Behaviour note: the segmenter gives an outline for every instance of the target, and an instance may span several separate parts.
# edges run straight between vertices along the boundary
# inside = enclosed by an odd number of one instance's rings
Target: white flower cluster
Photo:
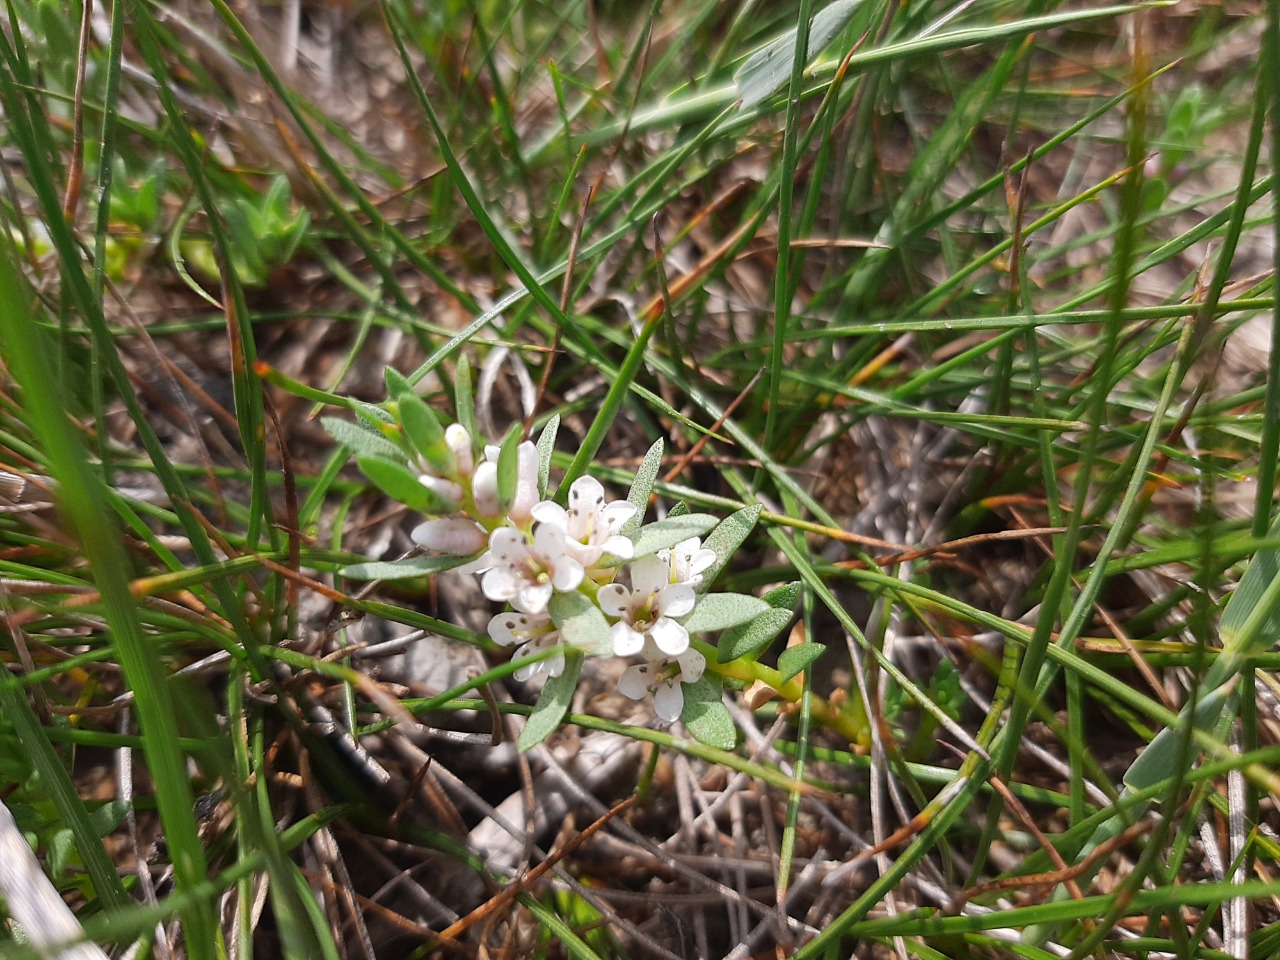
[[[498,644],[517,647],[518,658],[558,647],[557,653],[515,671],[521,681],[541,672],[555,678],[564,670],[566,642],[547,609],[555,593],[579,592],[593,601],[610,625],[610,642],[602,649],[579,649],[583,654],[641,658],[626,669],[619,683],[620,692],[637,701],[652,693],[655,713],[667,722],[679,719],[685,702],[681,685],[695,683],[705,672],[705,657],[691,646],[689,633],[679,620],[694,611],[697,586],[717,558],[695,536],[664,550],[635,559],[633,541],[620,531],[636,515],[637,506],[625,501],[607,501],[602,483],[588,475],[577,478],[569,488],[567,508],[539,497],[539,456],[534,444],[526,441],[517,446],[514,492],[504,513],[499,492],[500,447],[486,446],[482,462],[474,463],[470,436],[456,423],[444,431],[455,467],[447,476],[422,461],[416,464],[421,484],[460,508],[455,515],[428,520],[411,531],[414,541],[429,551],[476,558],[458,569],[480,575],[484,596],[514,608],[492,617],[487,630]]]

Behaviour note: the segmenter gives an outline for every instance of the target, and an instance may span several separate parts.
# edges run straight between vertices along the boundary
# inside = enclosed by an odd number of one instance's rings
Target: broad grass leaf
[[[718,749],[731,750],[736,744],[737,732],[729,712],[722,702],[719,683],[705,676],[694,683],[683,685],[684,698],[681,719],[690,734],[701,743]]]
[[[690,634],[722,630],[744,624],[772,609],[762,600],[749,595],[730,593],[718,593],[702,596],[694,609],[682,622]]]
[[[394,443],[372,429],[332,417],[323,417],[321,423],[333,439],[358,455],[397,462],[404,462],[404,454]]]
[[[751,55],[735,73],[734,77],[743,109],[749,108],[769,98],[790,81],[794,61],[797,29],[792,28]],[[816,14],[811,20],[807,46],[807,58],[810,63],[849,22],[860,0],[835,0]]]
[[[1220,634],[1224,653],[1221,659],[1243,657],[1262,652],[1272,645],[1280,634],[1280,547],[1258,549],[1224,607],[1220,623]],[[1280,537],[1280,514],[1268,530],[1268,538]]]
[[[517,747],[520,752],[526,752],[546,740],[557,728],[567,712],[576,688],[584,656],[575,650],[566,650],[564,668],[561,674],[548,680],[517,740]]]
[[[650,446],[638,469],[627,496],[628,501],[636,507],[636,514],[624,524],[620,532],[624,535],[629,536],[639,529],[648,507],[648,502],[660,468],[665,442],[660,438]]]
[[[685,513],[679,516],[673,516],[642,526],[633,538],[635,548],[634,557],[639,558],[673,546],[692,537],[701,536],[716,525],[717,520],[714,516],[706,514]]]
[[[826,646],[816,643],[806,643],[784,650],[778,657],[778,668],[783,684],[805,670],[825,652]]]

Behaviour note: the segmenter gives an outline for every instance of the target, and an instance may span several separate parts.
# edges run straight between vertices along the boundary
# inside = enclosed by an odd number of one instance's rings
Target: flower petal
[[[483,575],[481,584],[483,593],[488,599],[496,601],[508,601],[513,599],[519,591],[523,581],[516,576],[512,568],[508,565],[500,565],[487,570]]]
[[[449,425],[444,432],[446,444],[453,453],[457,462],[458,475],[465,476],[471,474],[474,468],[473,451],[471,438],[468,432],[462,425],[455,423]]]
[[[564,508],[550,500],[545,500],[536,504],[531,511],[532,518],[539,523],[553,524],[567,531],[569,524],[568,516]]]
[[[622,526],[634,516],[637,510],[635,505],[627,501],[613,501],[606,505],[601,512],[600,517],[601,525],[608,531],[610,536],[615,535]]]
[[[650,673],[652,669],[651,664],[645,663],[628,667],[618,681],[618,692],[633,700],[643,699],[649,692]]]
[[[499,515],[499,507],[497,483],[497,464],[486,460],[477,466],[472,481],[472,493],[478,513],[483,516],[491,517]]]
[[[532,510],[539,500],[538,479],[539,471],[538,454],[533,442],[525,441],[519,444],[517,450],[517,476],[515,493],[507,516],[516,523],[524,523],[530,519]]]
[[[423,474],[418,477],[420,484],[450,503],[455,511],[463,496],[462,488],[455,482],[429,474]]]
[[[698,651],[691,648],[676,657],[680,668],[680,682],[685,683],[695,683],[703,676],[706,664],[705,657]]]
[[[553,593],[552,584],[532,582],[528,580],[521,580],[519,589],[513,597],[509,598],[512,605],[522,612],[537,614],[543,613],[547,609],[547,605]]]
[[[561,592],[568,592],[576,589],[582,582],[584,578],[584,568],[578,561],[568,556],[564,556],[557,559],[551,570],[552,574],[552,583],[555,589]]]
[[[522,533],[510,527],[500,527],[492,532],[489,542],[490,551],[503,562],[512,565],[524,565],[529,557],[528,545]]]
[[[631,656],[641,651],[644,647],[645,636],[625,621],[620,621],[611,627],[612,647],[615,656]]]
[[[606,585],[600,588],[596,596],[597,604],[606,615],[613,617],[624,617],[629,611],[630,589],[620,584],[615,583]]]
[[[657,685],[654,695],[654,710],[658,717],[669,722],[674,722],[680,718],[683,708],[684,697],[679,683],[673,679],[661,682]]]
[[[677,656],[688,649],[690,640],[687,630],[677,622],[666,617],[660,617],[649,630],[648,634],[663,653],[668,656]]]
[[[693,611],[696,601],[696,594],[694,588],[687,583],[668,584],[659,591],[656,605],[659,612],[668,617],[682,617]]]
[[[606,554],[620,560],[630,560],[634,554],[634,543],[627,537],[619,535],[608,537],[600,546],[600,554]]]
[[[531,635],[540,632],[540,628],[550,624],[549,618],[544,617],[540,618],[525,614],[508,612],[499,614],[490,619],[487,632],[494,641],[504,646],[510,646],[528,641]]]
[[[415,527],[411,534],[411,539],[428,550],[459,556],[469,556],[483,549],[487,540],[485,530],[473,521],[463,517],[452,517],[429,520]]]
[[[633,594],[647,596],[656,593],[669,583],[667,562],[664,558],[657,555],[649,555],[636,560],[630,568]]]

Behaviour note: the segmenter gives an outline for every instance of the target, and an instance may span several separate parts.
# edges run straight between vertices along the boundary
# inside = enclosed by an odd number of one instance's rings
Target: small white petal
[[[490,535],[489,546],[490,551],[503,562],[515,565],[522,565],[527,561],[529,554],[528,545],[522,533],[510,527],[499,527]]]
[[[545,611],[554,589],[550,583],[533,583],[526,580],[521,580],[519,589],[513,597],[509,598],[513,606],[526,613],[539,614]]]
[[[533,546],[535,551],[549,562],[566,555],[566,534],[563,527],[549,523],[542,523],[536,527],[533,537]]]
[[[539,470],[538,455],[535,445],[527,440],[517,446],[517,470],[516,489],[508,515],[514,522],[523,523],[530,519],[532,509],[539,501],[538,478]]]
[[[429,474],[421,474],[419,480],[423,486],[432,492],[455,505],[463,498],[463,490],[458,484],[446,479]]]
[[[683,708],[684,697],[679,683],[674,680],[667,680],[658,684],[654,694],[654,710],[658,717],[669,722],[674,722],[680,718]]]
[[[454,423],[446,428],[444,434],[446,443],[454,455],[457,462],[458,475],[470,475],[474,466],[472,444],[470,436],[466,429],[460,424]]]
[[[497,468],[495,463],[486,461],[476,467],[472,482],[472,492],[477,510],[482,516],[490,517],[499,516],[499,507],[497,485]]]
[[[601,544],[601,554],[611,556],[620,560],[630,560],[634,554],[634,543],[629,538],[619,535],[610,537]]]
[[[688,650],[690,640],[688,632],[682,625],[666,617],[660,617],[649,630],[648,634],[660,650],[667,656],[676,656]]]
[[[537,619],[528,615],[517,613],[502,613],[491,618],[488,627],[488,634],[499,644],[505,646],[511,646],[527,641],[532,631],[531,626]]]
[[[625,621],[620,621],[611,627],[612,647],[615,656],[631,656],[641,651],[645,644],[645,636],[633,628]]]
[[[601,521],[604,528],[608,530],[611,535],[615,534],[621,527],[635,515],[637,509],[635,505],[627,501],[613,501],[605,506],[601,513]]]
[[[479,525],[468,519],[460,517],[451,517],[427,521],[415,527],[411,534],[411,539],[425,548],[437,552],[459,556],[469,556],[483,549],[487,539],[485,532]]]
[[[628,603],[632,593],[623,585],[615,583],[602,586],[597,594],[597,604],[606,615],[613,617],[624,617],[629,611]]]
[[[574,590],[582,583],[585,574],[583,566],[571,557],[565,556],[557,559],[552,570],[552,584],[557,591],[566,592]]]
[[[633,700],[641,700],[649,693],[649,675],[651,668],[649,663],[630,666],[626,669],[618,682],[618,692]]]
[[[539,523],[548,523],[559,527],[564,530],[568,530],[569,522],[567,514],[563,507],[550,500],[545,500],[536,504],[531,511],[532,518]]]
[[[513,599],[518,593],[523,582],[514,573],[511,567],[506,565],[492,567],[484,573],[482,580],[482,591],[488,599],[498,601],[508,601]]]
[[[677,660],[680,667],[680,679],[682,683],[694,683],[702,677],[705,671],[706,661],[704,656],[699,652],[691,648],[678,656]]]
[[[655,594],[669,583],[667,561],[658,555],[649,555],[636,560],[631,567],[631,577],[633,594],[646,595]]]
[[[664,615],[671,617],[682,617],[693,611],[696,601],[696,594],[693,587],[686,583],[667,585],[659,591],[657,599],[657,609]]]

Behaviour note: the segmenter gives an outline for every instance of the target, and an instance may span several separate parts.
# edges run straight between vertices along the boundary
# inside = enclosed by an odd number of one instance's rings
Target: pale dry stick
[[[1231,769],[1227,775],[1228,822],[1227,831],[1230,871],[1230,881],[1234,884],[1242,884],[1246,878],[1245,848],[1247,843],[1246,812],[1246,785],[1244,776],[1239,769]],[[1223,907],[1223,950],[1237,960],[1247,960],[1249,953],[1248,901],[1242,897],[1232,897]],[[1241,753],[1241,737],[1238,721],[1232,728],[1231,748]]]
[[[85,940],[84,932],[75,916],[46,876],[8,808],[0,800],[0,894],[3,898],[9,915],[22,931],[28,943],[40,951],[45,960],[108,960],[108,955],[95,944]]]
[[[765,917],[725,956],[724,960],[744,960],[753,955],[756,946],[772,926],[783,928],[785,925],[777,921],[790,919],[787,912],[793,902],[806,893],[816,880],[820,878],[821,872],[817,867],[821,856],[816,856],[803,869],[789,889],[785,898],[778,908],[778,915]],[[779,940],[782,940],[781,930]],[[822,854],[820,849],[817,854]]]
[[[121,747],[115,750],[117,794],[120,801],[124,806],[126,828],[136,867],[136,873],[144,903],[155,904],[157,900],[148,860],[143,854],[139,836],[136,809],[134,802],[132,748]],[[157,923],[155,930],[155,947],[160,960],[169,960],[172,956],[172,946],[162,923]],[[130,711],[127,707],[119,713],[118,729],[121,734],[131,733]]]
[[[490,871],[520,877],[527,873],[527,864],[534,853],[546,859],[548,854],[534,845],[534,831],[522,832],[512,821],[525,801],[528,790],[523,789],[509,797],[496,810],[472,790],[469,785],[443,766],[433,765],[434,773],[446,787],[455,792],[468,806],[487,818],[469,834],[468,844],[471,849],[483,852]],[[571,886],[576,893],[602,913],[611,925],[633,937],[657,955],[674,960],[662,947],[598,899],[601,891],[582,887],[556,863],[554,873]],[[544,801],[533,808],[538,831],[565,820],[570,812],[567,805],[561,807],[553,817],[546,817],[546,807],[557,800],[563,801],[563,791],[556,792],[554,783],[540,782],[537,795]],[[473,873],[459,871],[449,878],[455,893],[471,901],[479,899],[484,889],[484,879]],[[405,755],[425,763],[427,755],[402,737],[396,745]],[[486,823],[503,832],[495,834],[493,843],[476,835]],[[599,743],[610,738],[609,734],[594,734]]]
[[[655,842],[621,819],[613,822],[614,831],[662,863],[673,874],[687,881],[693,886],[706,889],[710,894],[732,902],[743,902],[752,912],[762,915],[769,909],[751,900],[741,900],[737,890],[711,879],[702,872],[687,867],[680,858],[664,850]],[[598,815],[607,809],[601,801],[586,789],[581,781],[563,768],[559,760],[543,746],[538,748],[538,757],[548,765],[545,774],[556,779],[566,793],[576,797],[583,806]],[[762,798],[766,804],[763,809],[766,831],[772,828],[772,817],[766,798]],[[793,925],[801,932],[816,934],[817,931],[796,920]],[[613,739],[613,734],[592,734],[598,736]],[[776,876],[777,866],[775,858],[771,870]],[[771,855],[776,856],[775,845],[770,844]],[[621,752],[614,746],[613,753]]]
[[[677,755],[673,761],[678,820],[676,833],[667,840],[660,844],[664,849],[683,849],[691,852],[696,850],[696,840],[691,783],[693,776],[688,759],[682,755]]]
[[[369,899],[374,902],[380,902],[396,889],[403,889],[421,911],[428,916],[428,921],[447,925],[459,919],[459,914],[433,896],[419,883],[414,880],[413,874],[419,871],[426,872],[433,871],[434,865],[430,860],[422,860],[411,867],[401,868],[382,852],[374,841],[383,838],[371,838],[357,831],[351,838],[374,864],[389,875],[389,879],[370,895]]]
[[[342,853],[329,827],[321,826],[307,844],[307,849],[313,852],[317,861],[338,899],[333,905],[334,916],[331,921],[339,921],[337,914],[339,902],[344,907],[366,960],[376,960],[376,952],[362,911],[357,903],[353,885]],[[324,809],[325,802],[311,775],[304,778],[304,794],[307,804],[313,812]],[[333,929],[340,929],[342,925],[335,923]]]

